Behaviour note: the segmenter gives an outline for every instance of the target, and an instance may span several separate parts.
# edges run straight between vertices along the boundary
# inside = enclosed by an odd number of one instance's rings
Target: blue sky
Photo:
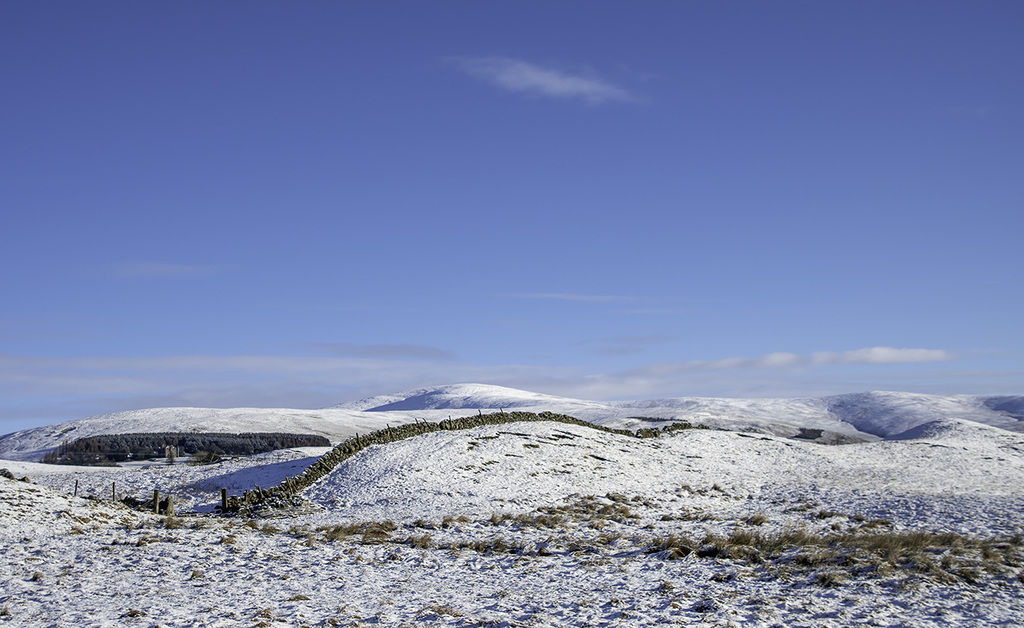
[[[0,10],[0,208],[0,432],[93,414],[153,406],[319,406],[417,387],[471,380],[594,399],[682,396],[806,396],[879,389],[949,394],[1021,394],[1024,371],[1024,266],[1020,246],[1024,215],[1024,4],[1017,2],[174,2],[7,2]]]

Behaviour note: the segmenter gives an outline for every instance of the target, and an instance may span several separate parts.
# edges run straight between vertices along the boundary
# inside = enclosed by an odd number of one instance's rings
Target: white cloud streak
[[[562,99],[580,98],[591,104],[598,104],[610,101],[629,102],[637,102],[636,98],[627,91],[597,78],[574,75],[511,58],[503,57],[458,57],[451,60],[466,74],[508,91],[524,93]]]
[[[518,293],[505,295],[510,298],[552,300],[582,302],[603,303],[612,302],[635,301],[634,297],[611,295],[594,295],[567,293]]]
[[[948,361],[955,358],[952,354],[944,350],[880,347],[875,347],[839,353],[823,352],[815,353],[809,361],[813,364],[893,364]]]
[[[629,371],[629,373],[662,376],[697,372],[760,368],[790,368],[835,365],[884,365],[946,361],[954,359],[954,355],[944,350],[880,347],[874,347],[838,353],[832,352],[819,352],[806,356],[785,352],[776,352],[753,358],[734,357],[708,361],[675,362],[650,365]]]
[[[628,355],[642,352],[645,348],[669,342],[674,339],[669,336],[658,334],[643,336],[628,336],[598,339],[579,343],[581,346],[588,347],[592,353],[597,355],[614,356]]]
[[[395,359],[435,360],[441,360],[445,361],[454,359],[455,355],[450,351],[434,347],[404,344],[366,344],[344,343],[309,343],[307,346],[324,351],[333,355],[344,357]]]
[[[0,434],[5,420],[24,420],[31,416],[53,422],[99,413],[156,406],[261,407],[321,407],[369,395],[458,382],[484,382],[585,399],[635,398],[690,395],[721,396],[778,396],[806,389],[809,395],[881,388],[892,376],[908,377],[904,369],[894,376],[888,365],[941,363],[957,357],[945,350],[875,347],[843,352],[819,352],[808,356],[780,351],[756,357],[652,364],[617,372],[587,375],[585,366],[538,366],[507,364],[476,364],[457,361],[441,350],[412,346],[340,346],[342,351],[361,355],[336,356],[242,356],[52,357],[0,355]],[[854,379],[848,371],[828,375],[830,366],[862,365]],[[807,381],[812,371],[816,373],[814,382]]]
[[[954,360],[958,357],[945,350],[874,347],[844,352],[818,352],[809,356],[786,352],[777,352],[755,357],[733,357],[714,360],[658,363],[612,373],[510,382],[504,385],[585,399],[646,398],[661,396],[720,396],[743,397],[816,396],[891,387],[896,381],[898,386],[906,386],[914,377],[908,372],[894,373],[884,367],[899,364],[929,364]],[[860,366],[855,375],[846,370],[838,373],[829,366]],[[950,388],[929,390],[950,394]],[[927,380],[932,383],[935,374],[928,374]],[[912,388],[922,388],[922,383],[916,382]]]
[[[119,263],[108,267],[110,274],[119,279],[156,279],[202,277],[220,274],[224,272],[225,268],[215,265],[195,265],[145,261]]]
[[[961,105],[957,106],[952,106],[945,108],[948,112],[956,115],[983,118],[987,117],[992,114],[995,108],[991,105]]]

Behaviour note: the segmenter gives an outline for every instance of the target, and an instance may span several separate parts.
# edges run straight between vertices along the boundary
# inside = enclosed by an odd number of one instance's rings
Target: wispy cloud
[[[579,343],[588,348],[593,354],[607,356],[621,356],[639,353],[648,347],[673,341],[673,337],[658,334],[643,336],[628,336],[598,339]]]
[[[559,70],[543,67],[521,60],[505,57],[457,57],[450,60],[460,69],[468,75],[509,91],[565,99],[580,98],[591,104],[600,104],[608,101],[635,102],[639,100],[628,91],[596,77],[571,74]]]
[[[780,351],[756,357],[651,364],[614,372],[588,374],[586,365],[528,365],[501,363],[488,364],[461,362],[444,350],[416,345],[366,345],[325,343],[318,347],[335,355],[314,356],[198,355],[133,357],[69,357],[0,355],[0,434],[6,421],[34,419],[55,422],[103,412],[161,406],[249,407],[322,407],[364,396],[457,382],[485,382],[586,399],[635,398],[690,395],[751,397],[818,395],[896,387],[900,389],[932,387],[930,392],[967,392],[944,380],[937,384],[935,372],[892,369],[889,365],[932,364],[958,358],[946,350],[880,347],[805,355]],[[621,348],[644,346],[668,340],[660,335],[619,339]],[[1013,391],[1018,380],[1001,373],[986,376]],[[856,370],[829,367],[860,365]]]
[[[716,396],[749,397],[813,396],[896,387],[902,389],[952,394],[948,382],[936,387],[934,373],[900,371],[895,373],[884,366],[898,364],[929,364],[954,360],[959,357],[945,350],[874,347],[843,352],[818,352],[811,355],[777,352],[755,357],[735,357],[712,360],[658,363],[610,373],[558,376],[551,374],[542,379],[522,379],[504,384],[545,392],[588,399],[645,398],[660,396]],[[858,365],[862,367],[855,376],[846,371],[838,374],[827,366]],[[1002,372],[999,381],[1009,379]]]
[[[945,350],[883,347],[873,347],[840,353],[824,352],[814,353],[810,361],[814,364],[894,364],[949,361],[955,358],[953,354]]]
[[[566,293],[515,293],[503,295],[509,298],[554,300],[581,302],[588,302],[599,303],[612,302],[635,301],[635,297],[616,295],[597,295]]]
[[[434,347],[405,344],[365,344],[343,343],[311,343],[306,345],[338,356],[347,357],[391,359],[442,360],[451,360],[455,358],[455,354],[449,351]]]
[[[951,106],[946,108],[946,111],[955,115],[985,118],[992,114],[995,108],[991,105],[959,105],[957,106]]]
[[[513,365],[483,365],[454,361],[446,351],[434,350],[439,359],[408,359],[410,354],[421,356],[431,353],[430,348],[406,348],[400,357],[271,356],[251,355],[193,355],[137,357],[105,356],[67,357],[10,355],[0,354],[0,435],[8,423],[27,420],[57,422],[94,414],[151,407],[191,406],[204,407],[274,407],[311,408],[327,406],[365,396],[426,386],[472,381],[497,383],[569,375],[566,369]],[[354,352],[374,353],[369,345]],[[392,349],[377,348],[376,353],[386,353]]]
[[[225,270],[224,266],[212,265],[178,264],[147,261],[137,261],[116,264],[106,267],[107,271],[117,279],[153,279],[202,277],[222,274]]]
[[[935,362],[952,360],[955,356],[946,350],[880,347],[868,348],[843,352],[817,352],[809,356],[786,352],[776,352],[756,357],[733,357],[714,360],[663,363],[644,366],[628,372],[635,375],[660,376],[708,371],[763,368],[788,368],[833,365],[879,365]]]

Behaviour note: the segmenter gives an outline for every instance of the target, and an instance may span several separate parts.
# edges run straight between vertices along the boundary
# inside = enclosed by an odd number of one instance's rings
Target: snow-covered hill
[[[15,461],[0,464],[32,484],[0,477],[0,623],[23,626],[358,626],[755,626],[1014,626],[1024,614],[1024,435],[970,420],[949,418],[926,421],[888,439],[834,447],[772,435],[712,430],[683,430],[643,439],[566,423],[524,422],[436,432],[365,448],[304,492],[305,509],[272,512],[267,519],[210,516],[222,487],[232,493],[275,484],[311,465],[320,450],[282,450],[205,466],[159,464],[148,468],[80,468]],[[175,497],[180,519],[170,519],[112,504],[111,492],[145,498],[156,489]],[[734,406],[746,422],[780,406],[763,400]],[[730,403],[701,400],[689,408],[712,416]],[[812,415],[826,400],[789,405]],[[898,395],[897,400],[917,407],[926,401]]]
[[[101,434],[151,432],[285,432],[323,435],[336,443],[358,434],[418,420],[434,421],[496,410],[550,411],[609,426],[634,430],[674,422],[688,422],[726,429],[814,439],[824,442],[872,441],[903,433],[918,425],[937,420],[960,419],[1013,431],[1024,431],[1024,397],[942,396],[894,392],[873,392],[804,399],[748,399],[674,398],[634,401],[587,401],[483,384],[458,384],[374,397],[318,410],[249,408],[227,409],[193,408],[156,408],[95,416],[22,431],[0,437],[0,458],[36,461],[63,441]]]
[[[335,406],[336,408],[376,412],[436,410],[458,409],[475,411],[479,409],[516,409],[546,407],[563,408],[574,406],[599,408],[608,404],[597,402],[593,402],[537,393],[517,389],[493,385],[467,383],[419,389],[396,394],[373,397],[350,403]]]
[[[1024,431],[1024,396],[1006,397],[994,397],[959,395],[955,396],[942,396],[895,392],[872,392],[842,395],[824,398],[829,412],[837,418],[861,431],[885,437],[899,433],[925,422],[942,419],[962,419],[1013,431]]]
[[[928,396],[903,393],[868,393],[813,399],[666,399],[610,403],[568,399],[491,386],[463,384],[377,397],[322,410],[169,408],[117,413],[19,432],[0,439],[8,473],[31,484],[0,477],[0,622],[29,626],[369,625],[503,626],[810,625],[837,628],[854,625],[1016,625],[1024,614],[1024,445],[1021,397]],[[303,492],[298,508],[264,513],[272,519],[212,516],[223,488],[231,495],[277,484],[308,469],[327,448],[288,449],[204,466],[154,464],[148,467],[74,467],[26,462],[62,440],[100,433],[152,431],[290,431],[322,434],[335,441],[386,426],[498,410],[556,411],[603,424],[634,428],[683,421],[732,429],[667,431],[657,438],[635,438],[582,425],[537,421],[434,432],[363,449]],[[174,497],[180,520],[134,511],[110,499],[113,493],[144,499],[156,490]],[[862,441],[838,448],[807,441],[830,433]]]

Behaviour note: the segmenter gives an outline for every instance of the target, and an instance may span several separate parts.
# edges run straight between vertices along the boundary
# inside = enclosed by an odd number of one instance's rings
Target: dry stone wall
[[[269,488],[256,487],[240,496],[227,497],[221,509],[227,513],[252,512],[272,505],[276,502],[286,502],[331,472],[337,465],[370,446],[390,443],[433,432],[448,430],[460,430],[483,426],[519,422],[557,422],[583,426],[593,429],[638,438],[656,437],[661,433],[656,429],[642,429],[635,432],[602,426],[568,416],[549,412],[536,413],[524,412],[498,412],[436,422],[418,421],[414,423],[382,429],[364,436],[357,436],[339,444],[298,475],[286,479],[277,486]]]

